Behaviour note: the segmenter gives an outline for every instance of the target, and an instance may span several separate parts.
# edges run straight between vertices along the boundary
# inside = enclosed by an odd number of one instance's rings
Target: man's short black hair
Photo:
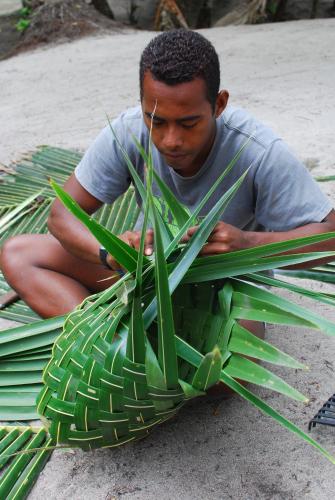
[[[174,85],[191,81],[198,77],[205,81],[207,92],[207,97],[214,111],[217,96],[220,84],[220,68],[218,56],[212,44],[204,37],[198,33],[190,30],[179,29],[165,32],[153,38],[144,50],[141,56],[140,63],[140,95],[142,101],[143,95],[143,83],[145,72],[150,71],[154,79],[170,85]]]

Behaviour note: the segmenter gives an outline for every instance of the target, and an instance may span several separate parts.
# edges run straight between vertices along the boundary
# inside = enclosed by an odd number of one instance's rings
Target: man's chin
[[[186,157],[174,158],[166,156],[164,158],[168,166],[181,173],[182,173],[183,170],[188,171],[191,165],[190,164],[190,158],[185,156]]]

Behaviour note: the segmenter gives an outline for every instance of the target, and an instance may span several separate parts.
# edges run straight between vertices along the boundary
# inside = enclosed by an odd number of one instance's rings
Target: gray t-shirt
[[[207,159],[199,171],[192,177],[183,177],[168,166],[154,145],[152,150],[154,167],[160,176],[171,189],[177,198],[192,211],[207,192],[250,135],[253,137],[232,170],[225,178],[200,215],[205,215],[222,195],[242,174],[245,170],[251,167],[241,186],[220,219],[243,230],[264,231],[286,231],[309,223],[322,221],[332,208],[331,202],[322,192],[307,170],[295,157],[281,139],[276,136],[272,130],[256,120],[245,111],[237,108],[228,107],[217,120],[217,131],[214,143]],[[111,203],[130,186],[131,178],[126,163],[108,125],[101,132],[88,150],[75,170],[76,179],[89,193],[104,203]],[[113,127],[119,140],[128,153],[136,169],[143,179],[144,171],[144,163],[134,144],[131,135],[135,135],[146,148],[148,143],[148,130],[143,120],[141,108],[137,106],[122,113],[113,123]],[[154,194],[160,194],[155,183],[153,187]]]

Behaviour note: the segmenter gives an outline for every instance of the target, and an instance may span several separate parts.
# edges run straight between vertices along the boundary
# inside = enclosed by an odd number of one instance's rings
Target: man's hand
[[[201,251],[199,255],[214,255],[228,252],[236,250],[240,250],[248,247],[247,232],[241,230],[229,224],[222,222],[218,222]],[[199,226],[195,226],[190,228],[182,239],[182,242],[187,242],[197,230]]]
[[[223,222],[218,222],[201,251],[199,255],[215,255],[232,251],[256,247],[262,245],[284,241],[330,232],[335,232],[335,211],[333,209],[321,222],[311,223],[286,231],[275,232],[275,231],[264,232],[244,231]],[[326,241],[301,247],[291,251],[282,253],[284,255],[314,252],[324,252],[335,251],[335,237]],[[319,259],[306,263],[298,264],[290,266],[286,266],[287,269],[303,269],[325,264],[335,260],[332,256]],[[198,225],[189,229],[181,241],[186,243],[197,230]]]
[[[130,246],[138,250],[140,245],[141,235],[141,231],[127,231],[117,237],[122,240]],[[152,255],[153,251],[153,230],[149,229],[146,233],[144,252],[145,255],[148,256]],[[114,258],[112,255],[107,255],[107,262],[111,267],[112,269],[117,270],[122,269],[118,262]]]

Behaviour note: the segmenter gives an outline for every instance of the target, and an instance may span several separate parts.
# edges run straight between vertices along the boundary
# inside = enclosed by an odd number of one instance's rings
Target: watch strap
[[[104,267],[115,272],[121,276],[121,277],[126,273],[120,269],[115,269],[109,264],[107,260],[108,254],[107,250],[103,247],[100,247],[99,252],[99,257],[101,262]]]
[[[99,252],[99,257],[101,262],[104,267],[110,270],[115,270],[108,264],[107,259],[108,253],[106,249],[104,247],[100,247]]]

